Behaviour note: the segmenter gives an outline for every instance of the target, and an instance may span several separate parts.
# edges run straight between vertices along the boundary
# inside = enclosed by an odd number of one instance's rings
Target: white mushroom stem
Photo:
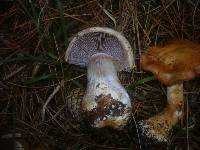
[[[131,111],[131,103],[128,94],[120,83],[117,74],[114,63],[111,56],[104,54],[100,53],[100,54],[93,55],[89,62],[87,76],[88,80],[87,89],[86,93],[82,102],[81,108],[84,112],[88,112],[89,116],[90,118],[91,116],[92,123],[94,127],[99,127],[110,126],[116,128],[120,128],[125,125],[130,115]]]
[[[165,109],[160,113],[152,117],[147,120],[141,121],[139,123],[141,130],[142,128],[142,133],[143,135],[148,137],[149,138],[154,139],[160,142],[166,142],[168,139],[169,133],[172,128],[178,121],[182,116],[183,114],[183,107],[184,103],[183,98],[183,84],[174,84],[176,85],[168,86],[167,89],[167,101],[168,103]]]

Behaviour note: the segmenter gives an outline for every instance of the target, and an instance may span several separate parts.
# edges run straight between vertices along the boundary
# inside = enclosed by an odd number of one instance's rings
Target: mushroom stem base
[[[140,121],[139,124],[139,125],[142,130],[142,135],[148,137],[148,138],[157,140],[159,142],[167,142],[167,141],[169,134],[169,133],[173,126],[177,123],[180,118],[182,118],[184,101],[183,100],[183,85],[181,84],[177,84],[167,88],[167,101],[168,103],[165,109],[160,113],[152,117],[147,120]]]

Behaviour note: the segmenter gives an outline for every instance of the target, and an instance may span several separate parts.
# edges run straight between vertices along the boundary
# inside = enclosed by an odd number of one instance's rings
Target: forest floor
[[[146,0],[142,1],[136,0],[58,0],[51,1],[47,0],[22,0],[8,1],[4,0],[1,4],[0,11],[0,99],[1,103],[0,108],[0,136],[15,132],[21,135],[15,137],[27,145],[43,145],[53,150],[83,150],[87,149],[102,150],[119,150],[142,149],[145,141],[141,140],[137,128],[137,122],[143,119],[146,119],[162,111],[166,104],[166,87],[153,77],[153,74],[143,71],[140,64],[140,56],[144,52],[151,46],[159,45],[169,40],[178,39],[186,39],[200,43],[200,4],[199,0],[163,0],[159,1],[155,0]],[[136,68],[129,73],[123,72],[120,76],[121,82],[128,92],[133,104],[133,108],[132,117],[127,126],[121,131],[108,128],[102,129],[94,129],[86,127],[78,120],[74,118],[73,114],[70,110],[71,99],[79,99],[83,96],[87,83],[86,68],[68,64],[64,59],[65,52],[72,37],[78,32],[86,28],[94,26],[106,26],[121,32],[127,38],[131,45],[135,56]],[[169,141],[164,144],[155,143],[151,145],[151,149],[200,150],[200,144],[200,98],[200,78],[195,79],[184,83],[185,112],[184,117],[174,128],[170,135]],[[42,111],[43,107],[48,100],[50,101],[46,108],[45,116],[42,117]]]

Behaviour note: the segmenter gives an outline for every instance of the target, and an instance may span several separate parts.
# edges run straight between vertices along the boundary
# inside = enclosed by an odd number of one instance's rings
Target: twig
[[[192,14],[192,18],[193,32],[193,40],[194,38],[195,33],[194,33],[196,28],[195,27],[195,17],[197,9],[198,3],[199,5],[199,0],[198,0],[194,8],[193,15]]]
[[[138,137],[139,149],[142,150],[141,143],[140,135],[139,132],[138,128],[137,123],[133,114],[133,112],[131,115],[136,127],[137,135]]]
[[[42,121],[46,120],[45,119],[45,113],[47,106],[56,93],[60,90],[60,88],[64,86],[64,78],[63,81],[62,79],[60,83],[50,95],[43,106],[42,111]]]
[[[188,119],[189,121],[188,116],[189,118],[188,113],[188,96],[187,94],[186,103],[186,123],[187,121],[186,126],[187,140],[187,149],[189,150],[190,149],[189,138],[189,132],[188,127],[189,129],[188,124]]]
[[[26,66],[27,65],[24,65],[22,66],[16,70],[12,72],[8,75],[3,78],[3,80],[6,80],[12,77],[16,74],[23,70]]]
[[[98,3],[98,5],[108,17],[112,20],[114,24],[114,28],[116,28],[117,24],[116,26],[117,22],[116,24],[116,19],[111,15],[113,14],[110,14],[105,8],[104,9],[102,5]]]
[[[33,86],[31,87],[22,85],[12,82],[7,81],[6,83],[9,84],[20,87],[34,89],[48,88],[52,87],[59,84],[55,83],[57,84],[53,84],[46,86]],[[70,82],[81,77],[85,76],[87,74],[83,73],[85,74],[82,74],[78,76],[65,81],[65,83]]]

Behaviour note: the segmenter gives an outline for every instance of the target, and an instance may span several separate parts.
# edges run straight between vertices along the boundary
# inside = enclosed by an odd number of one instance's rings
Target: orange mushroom
[[[143,69],[147,71],[151,71],[157,78],[160,81],[164,84],[168,86],[167,89],[167,107],[160,113],[152,117],[147,120],[143,120],[139,122],[139,125],[142,130],[142,135],[143,135],[149,138],[155,139],[160,142],[166,142],[169,136],[169,132],[172,128],[178,121],[183,115],[183,107],[184,103],[183,96],[183,81],[190,80],[200,75],[200,45],[186,40],[176,40],[169,43],[164,46],[153,47],[149,49],[147,53],[143,54],[141,58],[141,62]]]

